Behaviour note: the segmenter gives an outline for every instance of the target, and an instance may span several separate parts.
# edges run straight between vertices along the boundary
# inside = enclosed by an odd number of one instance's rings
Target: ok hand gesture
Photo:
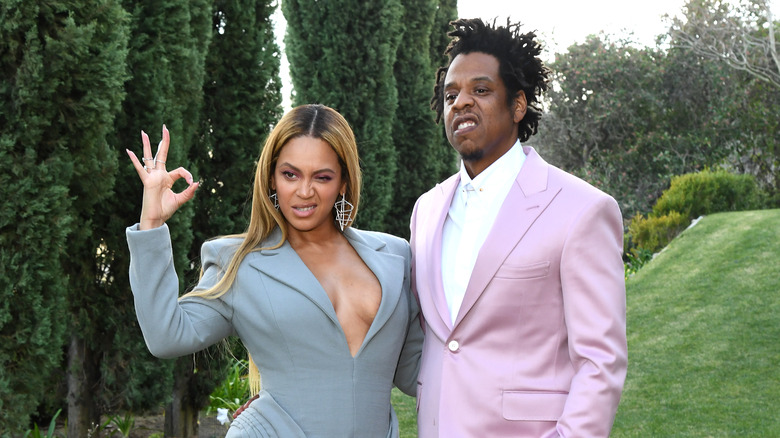
[[[143,163],[141,163],[135,154],[129,150],[126,150],[144,186],[142,207],[139,230],[145,230],[162,226],[173,214],[176,210],[193,197],[198,187],[199,183],[193,181],[192,173],[181,167],[168,172],[165,167],[171,135],[163,124],[162,133],[162,139],[158,146],[156,154],[152,155],[149,137],[145,132],[141,131],[143,147]],[[172,187],[175,181],[183,177],[188,184],[186,189],[179,193],[173,192]]]

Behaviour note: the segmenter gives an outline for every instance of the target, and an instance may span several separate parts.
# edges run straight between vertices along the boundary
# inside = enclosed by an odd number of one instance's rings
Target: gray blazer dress
[[[348,437],[398,437],[398,423],[389,399],[393,384],[409,395],[415,396],[422,342],[422,332],[417,301],[410,292],[410,247],[404,239],[381,233],[347,229],[344,235],[381,283],[382,297],[377,314],[356,356],[352,356],[333,307],[324,289],[287,242],[278,249],[253,252],[246,256],[229,291],[219,299],[186,298],[178,301],[179,281],[173,263],[169,230],[167,226],[140,231],[137,224],[126,230],[131,257],[129,272],[138,320],[149,351],[159,358],[173,358],[201,350],[231,335],[239,336],[260,369],[263,387],[258,398],[231,424],[227,437],[339,438]],[[216,283],[241,240],[234,238],[221,238],[204,243],[201,254],[203,275],[195,289],[207,289]],[[280,241],[281,233],[277,228],[262,246]]]

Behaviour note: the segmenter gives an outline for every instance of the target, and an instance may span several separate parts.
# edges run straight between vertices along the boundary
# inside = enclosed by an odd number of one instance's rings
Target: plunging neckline
[[[341,338],[345,345],[347,351],[351,358],[356,359],[363,350],[375,324],[378,316],[385,302],[385,289],[380,277],[376,273],[375,269],[371,265],[365,258],[361,256],[360,252],[350,239],[345,235],[345,239],[357,256],[362,262],[373,276],[379,287],[380,301],[368,327],[360,341],[359,347],[353,355],[341,320],[330,296],[320,280],[309,267],[297,251],[292,246],[289,242],[287,242],[296,257],[306,269],[317,284],[319,288],[319,292],[323,294],[325,299],[329,304],[328,310],[332,312],[335,322],[338,326],[342,334]]]

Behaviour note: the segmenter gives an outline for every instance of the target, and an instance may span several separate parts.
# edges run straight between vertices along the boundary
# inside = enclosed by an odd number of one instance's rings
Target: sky
[[[521,31],[535,31],[545,48],[541,57],[548,61],[553,60],[555,53],[563,52],[572,44],[584,42],[588,35],[597,35],[601,32],[616,36],[629,36],[638,43],[647,46],[654,46],[656,36],[667,32],[668,24],[662,19],[663,15],[680,16],[685,0],[540,0],[533,1],[522,0],[458,0],[458,15],[463,18],[480,18],[487,20],[497,19],[497,23],[505,23],[508,16],[514,22],[521,22]],[[290,88],[287,59],[283,56],[281,77],[283,82],[283,103],[285,110],[290,108]],[[279,45],[283,48],[284,21],[281,11],[277,10],[274,16],[276,38]],[[775,17],[780,17],[780,0],[770,0],[770,7]]]
[[[656,36],[667,32],[668,24],[661,18],[666,14],[673,16],[681,16],[685,0],[555,0],[458,0],[458,14],[464,18],[478,18],[489,19],[498,18],[497,22],[503,24],[509,16],[512,22],[521,22],[521,31],[535,31],[547,48],[546,58],[552,60],[556,52],[564,52],[571,44],[584,42],[587,35],[596,35],[603,30],[606,34],[628,36],[630,32],[635,41],[646,46],[654,46]],[[780,16],[780,0],[770,0],[770,7],[775,17]]]
[[[666,0],[644,1],[620,0],[546,0],[542,1],[510,0],[460,0],[457,5],[460,17],[489,19],[498,18],[497,22],[503,24],[509,16],[512,22],[521,22],[521,31],[535,31],[547,48],[547,57],[552,59],[556,51],[561,52],[574,43],[582,43],[589,34],[597,35],[601,31],[613,35],[628,35],[631,31],[638,42],[649,46],[654,45],[655,35],[664,34],[667,28],[662,19],[663,14],[679,15],[685,0]]]

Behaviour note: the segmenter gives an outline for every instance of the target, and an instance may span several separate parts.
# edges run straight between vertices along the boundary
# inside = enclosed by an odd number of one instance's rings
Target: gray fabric
[[[288,243],[277,249],[250,253],[240,265],[237,278],[228,293],[215,300],[192,298],[177,300],[179,282],[173,263],[168,226],[139,232],[137,224],[126,231],[131,257],[130,276],[137,316],[148,348],[156,357],[171,358],[199,351],[230,335],[238,335],[255,360],[261,372],[263,388],[261,395],[232,425],[228,437],[398,437],[397,420],[390,404],[390,391],[394,383],[405,393],[415,395],[422,339],[418,305],[410,290],[410,251],[408,243],[402,239],[382,233],[346,229],[345,236],[382,285],[382,299],[378,312],[358,353],[352,357],[332,305],[319,283]],[[216,283],[240,241],[234,238],[221,238],[204,243],[201,254],[203,275],[196,289],[206,289]],[[268,246],[279,241],[281,234],[277,229],[262,246]]]

